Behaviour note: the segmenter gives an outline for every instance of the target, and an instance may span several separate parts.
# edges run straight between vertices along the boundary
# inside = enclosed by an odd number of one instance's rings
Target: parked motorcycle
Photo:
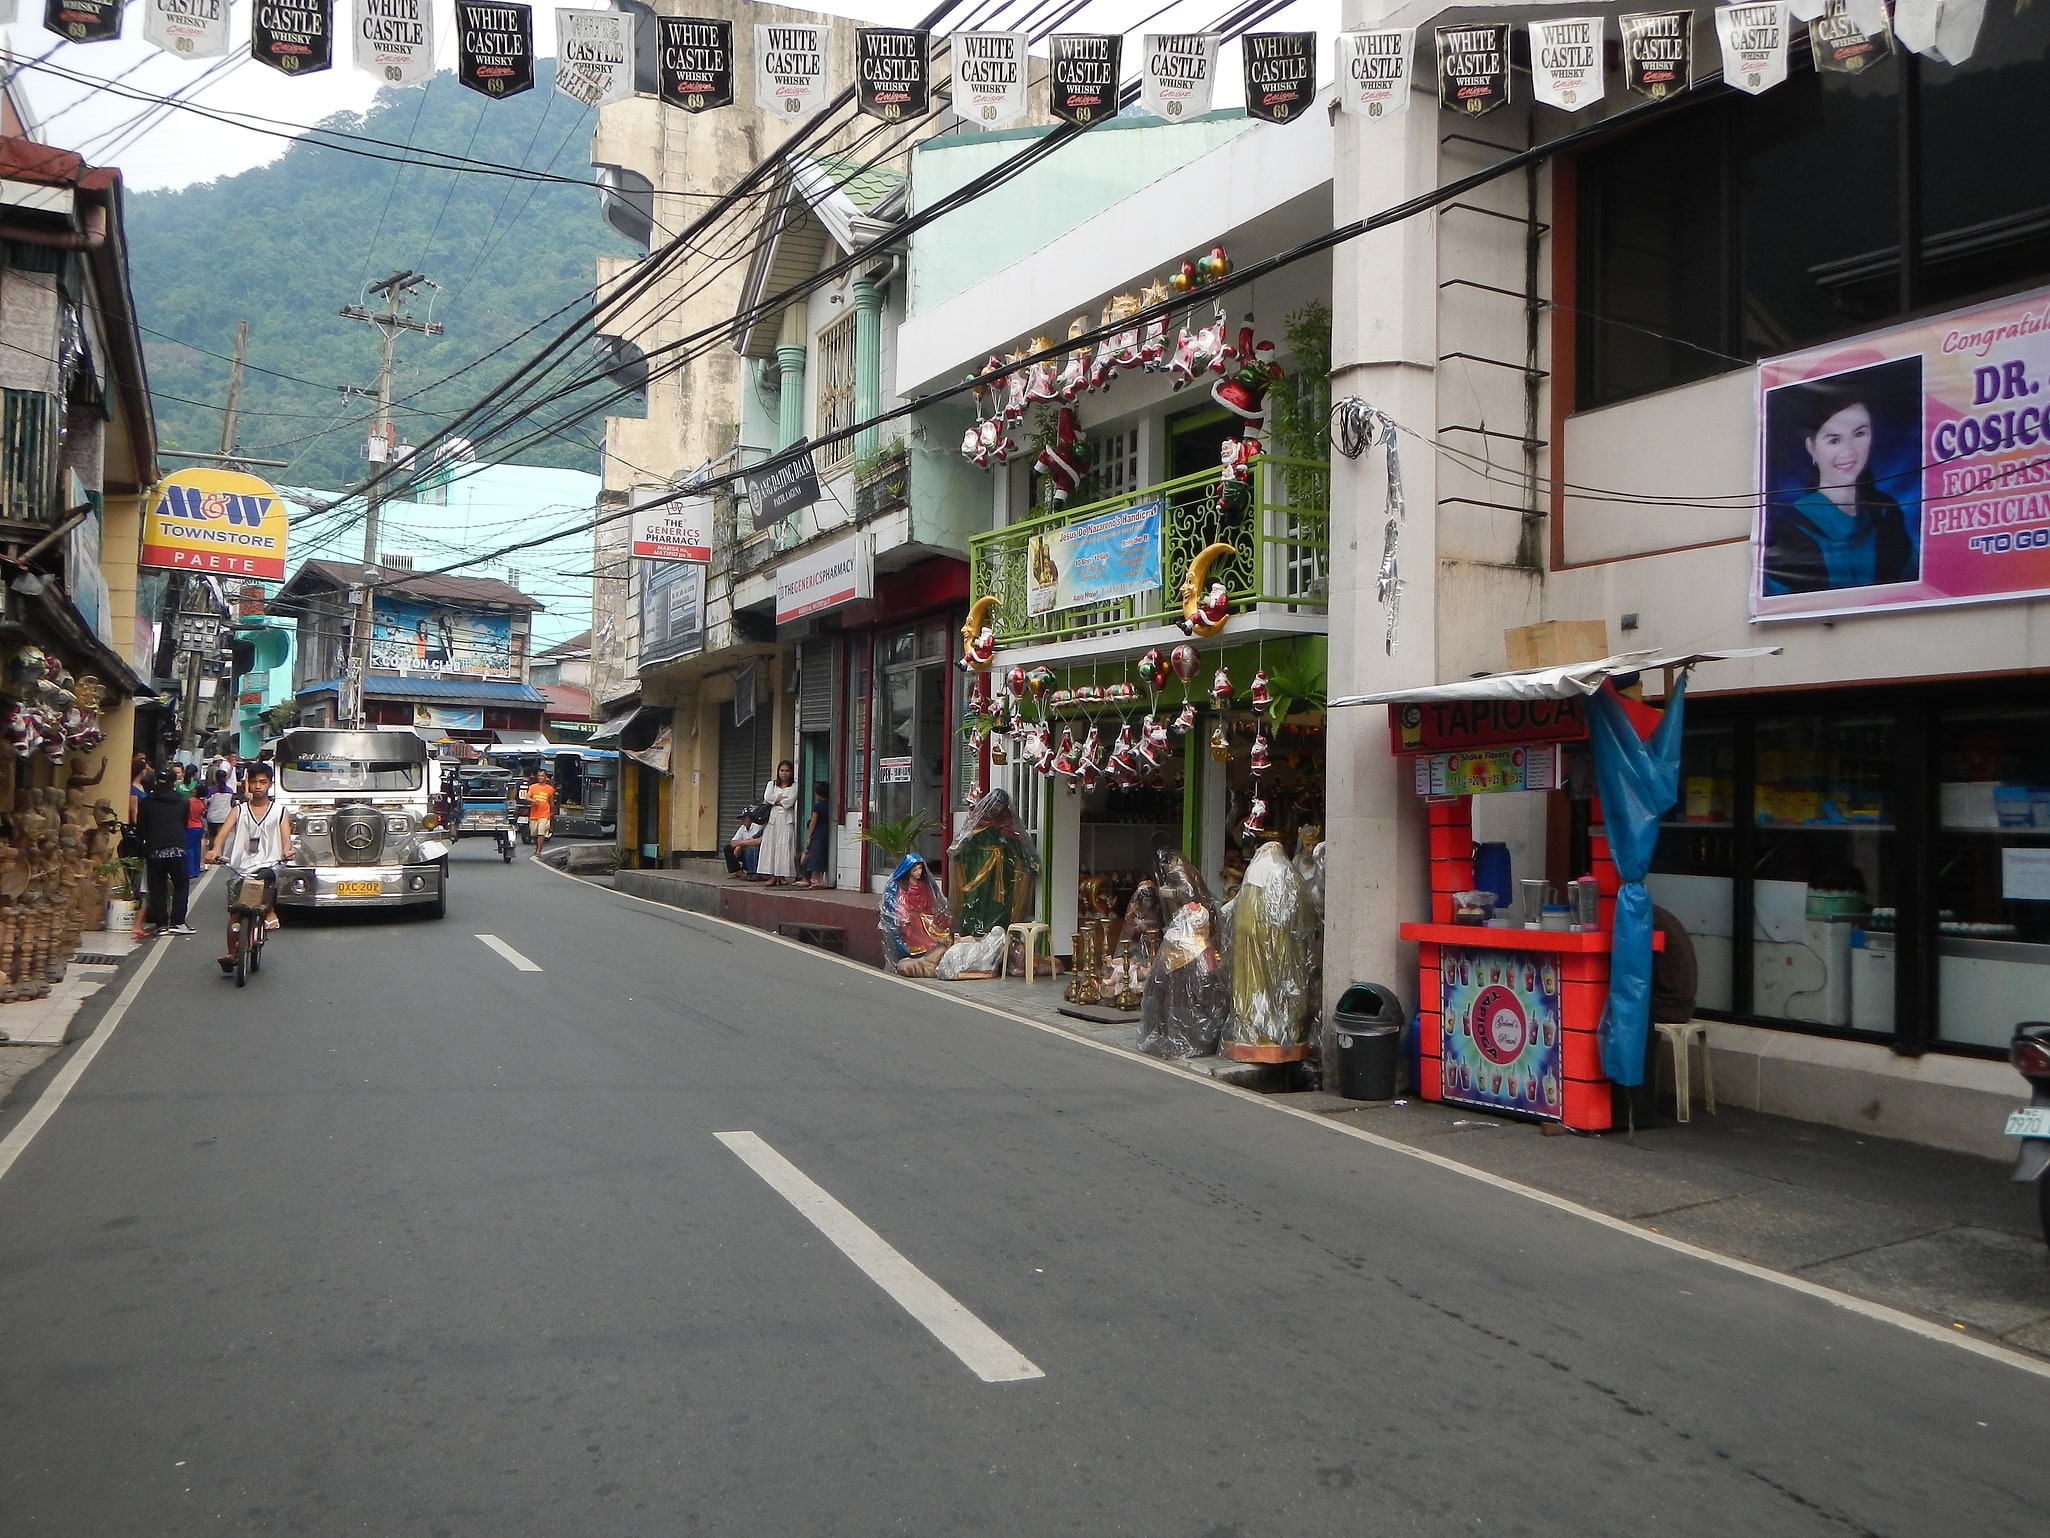
[[[2022,1139],[2012,1179],[2017,1182],[2034,1182],[2038,1188],[2039,1210],[2046,1242],[2050,1244],[2050,1022],[2030,1021],[2017,1024],[2010,1046],[2010,1062],[2029,1082],[2033,1092],[2030,1106],[2012,1112],[2005,1127],[2006,1135]]]

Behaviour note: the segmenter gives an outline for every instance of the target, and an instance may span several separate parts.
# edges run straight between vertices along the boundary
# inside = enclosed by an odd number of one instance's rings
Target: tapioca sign
[[[75,43],[90,43],[116,39],[119,34],[122,9],[121,0],[46,0],[44,28],[57,36]]]
[[[1589,733],[1583,701],[1576,697],[1563,699],[1404,702],[1390,706],[1388,716],[1392,752],[1399,755],[1438,752],[1504,744],[1533,744],[1584,740]]]
[[[1119,74],[1122,37],[1115,35],[1058,34],[1050,39],[1049,84],[1049,110],[1055,118],[1084,128],[1116,115],[1119,109]]]
[[[734,63],[732,21],[689,17],[660,17],[659,92],[664,100],[693,113],[728,106],[734,101]]]
[[[332,0],[259,0],[252,10],[251,53],[258,61],[282,73],[294,75],[324,71],[331,67],[333,34],[332,19]]]
[[[458,78],[465,87],[498,99],[530,90],[534,84],[532,6],[495,0],[491,3],[473,3],[469,0],[458,0],[456,10],[459,39]]]

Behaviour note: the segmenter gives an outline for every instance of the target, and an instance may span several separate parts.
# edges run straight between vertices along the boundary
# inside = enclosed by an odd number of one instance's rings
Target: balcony
[[[58,397],[43,392],[5,389],[0,399],[0,522],[49,526],[60,516],[58,485],[60,419]]]
[[[1211,568],[1211,579],[1223,582],[1237,611],[1252,605],[1275,606],[1289,613],[1322,613],[1326,606],[1329,566],[1329,466],[1321,462],[1264,457],[1254,462],[1250,504],[1237,515],[1222,514],[1215,505],[1216,469],[1025,520],[969,538],[973,593],[998,599],[992,622],[1000,646],[1044,645],[1120,635],[1176,623],[1182,616],[1179,589],[1193,557],[1212,542],[1231,543],[1238,553]],[[1033,614],[1029,612],[1030,553],[1034,540],[1157,497],[1163,503],[1161,585],[1124,599]]]

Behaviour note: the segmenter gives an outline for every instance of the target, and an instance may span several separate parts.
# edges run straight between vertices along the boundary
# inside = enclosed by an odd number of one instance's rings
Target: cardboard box
[[[1587,621],[1549,621],[1504,631],[1509,670],[1539,669],[1600,660],[1610,655],[1604,620]]]

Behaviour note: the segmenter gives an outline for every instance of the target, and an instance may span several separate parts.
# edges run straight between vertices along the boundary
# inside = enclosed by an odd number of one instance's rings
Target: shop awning
[[[600,724],[587,740],[588,746],[616,746],[630,724],[641,714],[644,707],[636,706],[622,715],[610,719]]]
[[[496,746],[522,751],[545,752],[553,745],[542,734],[532,732],[499,730],[495,732]]]
[[[1560,699],[1594,694],[1610,677],[1669,669],[1686,669],[1707,661],[1742,659],[1779,654],[1779,646],[1723,650],[1668,653],[1653,650],[1619,654],[1595,661],[1545,668],[1500,673],[1450,684],[1340,698],[1328,701],[1331,708],[1354,705],[1467,701]]]

